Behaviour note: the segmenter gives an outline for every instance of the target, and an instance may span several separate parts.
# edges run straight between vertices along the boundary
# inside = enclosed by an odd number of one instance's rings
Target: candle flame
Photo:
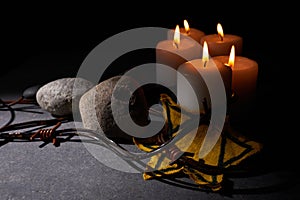
[[[229,66],[232,68],[234,67],[235,57],[235,47],[236,46],[232,45],[229,58],[228,65]]]
[[[217,30],[218,34],[220,37],[221,41],[223,41],[224,33],[223,34],[223,29],[220,23],[218,23],[217,26]]]
[[[206,66],[206,62],[207,63],[209,59],[208,46],[206,41],[204,41],[203,47],[203,51],[202,60],[205,64],[203,65]]]
[[[190,28],[188,23],[187,20],[184,20],[184,27],[187,34],[191,33],[190,32]]]
[[[179,25],[176,25],[175,31],[174,34],[173,44],[177,49],[179,47],[180,41],[180,32]]]

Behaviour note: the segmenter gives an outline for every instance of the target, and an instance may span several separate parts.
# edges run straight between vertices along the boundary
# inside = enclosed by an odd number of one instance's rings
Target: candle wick
[[[233,67],[234,66],[232,66],[228,63],[224,63],[225,66],[229,68],[230,68],[231,71]]]
[[[174,42],[173,41],[173,45],[174,45],[177,50],[179,47],[178,43]]]
[[[190,30],[186,30],[186,34],[189,35],[190,35]]]
[[[205,60],[203,65],[204,65],[205,68],[207,64],[207,60]]]
[[[223,38],[221,34],[218,34],[221,41],[223,41]]]

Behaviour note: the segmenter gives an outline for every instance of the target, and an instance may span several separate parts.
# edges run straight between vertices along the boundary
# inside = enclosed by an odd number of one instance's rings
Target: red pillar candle
[[[189,25],[188,21],[186,20],[184,20],[184,27],[181,27],[180,29],[180,33],[184,36],[186,36],[190,37],[200,44],[201,43],[201,39],[205,34],[206,33],[198,29],[192,27],[192,29]],[[174,30],[170,30],[168,33],[168,38],[172,38],[174,34]]]
[[[258,72],[258,63],[253,60],[243,56],[235,56],[234,53],[230,53],[230,56],[216,56],[211,59],[215,60],[220,61],[230,66],[232,70],[232,91],[236,96],[236,100],[231,104],[230,109],[230,117],[231,121],[237,122],[242,121],[247,118],[250,112],[254,107],[255,100],[256,96],[256,92]],[[232,46],[232,52],[234,51],[234,46]]]
[[[165,65],[177,70],[178,66],[187,61],[187,60],[191,60],[200,57],[201,47],[200,49],[200,44],[196,42],[192,39],[188,37],[185,37],[181,39],[181,35],[179,29],[179,25],[177,25],[175,30],[173,39],[169,39],[161,41],[156,45],[156,63]],[[157,82],[165,86],[170,87],[176,88],[177,71],[167,72],[158,67],[157,66],[156,73]]]
[[[208,108],[211,108],[211,98],[206,81],[205,81],[203,75],[207,78],[216,78],[215,74],[220,73],[224,86],[225,91],[224,95],[231,86],[231,69],[223,64],[222,62],[216,60],[210,59],[208,53],[207,49],[207,45],[208,44],[204,43],[203,50],[203,54],[202,58],[194,59],[186,62],[179,66],[178,71],[182,76],[178,75],[177,78],[177,96],[180,101],[180,105],[184,108],[193,112],[200,113],[205,111],[203,100],[206,99]],[[214,85],[216,91],[221,89],[219,85]],[[225,102],[220,102],[219,106],[220,105]],[[189,83],[188,85],[186,79]]]
[[[215,56],[226,55],[226,56],[230,54],[230,51],[233,44],[235,47],[235,54],[237,55],[241,55],[242,53],[243,42],[243,38],[237,35],[229,34],[224,34],[223,29],[220,23],[219,24],[218,22],[217,29],[218,34],[209,34],[202,37],[201,40],[200,44],[203,45],[204,41],[206,41],[208,45],[209,52],[211,57]]]

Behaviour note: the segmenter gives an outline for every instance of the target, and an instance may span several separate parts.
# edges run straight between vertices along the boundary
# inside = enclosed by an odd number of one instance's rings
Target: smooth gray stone
[[[74,112],[79,112],[78,104],[79,106],[79,101],[82,95],[95,85],[91,82],[81,78],[75,77],[77,78],[73,78],[67,77],[69,78],[63,78],[52,81],[44,85],[38,90],[36,94],[36,98],[37,102],[41,108],[51,113],[52,115],[59,116],[71,115]]]
[[[24,90],[22,95],[25,99],[29,99],[36,100],[36,94],[39,89],[40,89],[41,85],[33,85],[35,86],[28,87],[28,88]]]
[[[84,94],[81,98],[79,104],[80,113],[83,125],[85,128],[95,130],[102,134],[104,133],[108,138],[121,142],[132,142],[132,136],[119,128],[114,118],[124,119],[125,115],[124,116],[125,111],[129,109],[130,116],[135,123],[141,126],[148,124],[148,113],[147,104],[143,89],[139,88],[133,92],[129,102],[122,100],[122,94],[128,92],[132,92],[131,87],[134,82],[131,78],[125,78],[118,82],[122,76],[115,76],[101,82],[93,88]],[[112,103],[117,103],[118,105],[117,114],[113,115],[111,107]]]

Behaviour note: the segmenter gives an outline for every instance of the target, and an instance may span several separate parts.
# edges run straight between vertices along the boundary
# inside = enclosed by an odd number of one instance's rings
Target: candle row
[[[229,113],[232,121],[238,121],[243,119],[252,108],[255,98],[257,77],[258,73],[258,62],[242,56],[243,40],[240,36],[229,34],[224,34],[221,24],[216,25],[218,34],[213,34],[207,35],[203,32],[194,28],[190,28],[186,20],[184,20],[184,28],[179,28],[178,24],[175,29],[168,32],[168,39],[158,43],[156,49],[156,63],[163,64],[171,67],[175,70],[167,72],[157,67],[157,79],[158,83],[167,87],[175,89],[177,98],[181,106],[189,110],[196,112],[202,112],[204,108],[202,103],[203,99],[207,100],[207,105],[211,107],[210,93],[207,84],[207,80],[213,78],[212,74],[219,73],[223,82],[227,101],[233,93],[237,100],[229,105],[230,107]],[[217,87],[216,90],[221,89]],[[185,81],[188,80],[189,84]]]
[[[226,34],[225,36],[222,25],[219,22],[217,25],[217,33],[215,34],[207,34],[204,32],[195,28],[190,28],[189,24],[188,24],[187,20],[184,20],[184,27],[179,28],[179,31],[181,35],[190,37],[203,46],[204,42],[206,41],[208,45],[208,49],[211,57],[215,56],[224,55],[229,55],[232,45],[236,46],[235,47],[235,54],[238,55],[242,55],[243,39],[241,36],[230,34]],[[168,33],[168,39],[173,39],[174,35],[174,30],[170,30]]]

